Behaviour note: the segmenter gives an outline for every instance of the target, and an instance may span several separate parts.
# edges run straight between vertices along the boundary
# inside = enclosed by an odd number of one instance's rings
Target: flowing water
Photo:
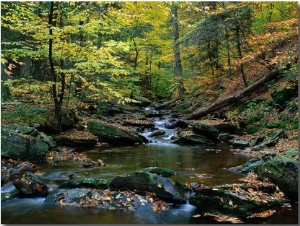
[[[93,160],[102,159],[108,166],[93,168],[83,168],[78,162],[61,162],[57,166],[45,165],[40,165],[38,172],[41,178],[50,188],[72,178],[80,178],[89,177],[106,179],[109,183],[115,175],[126,173],[142,168],[149,167],[160,167],[172,169],[176,171],[176,175],[170,178],[184,183],[189,182],[194,182],[203,183],[207,185],[219,185],[228,183],[235,183],[244,175],[233,173],[227,170],[230,167],[242,164],[249,160],[247,156],[230,152],[227,145],[220,145],[209,147],[205,147],[197,145],[189,146],[184,146],[172,144],[170,139],[175,131],[164,129],[165,120],[155,122],[156,128],[163,129],[167,132],[161,139],[150,139],[151,143],[142,145],[124,147],[104,148],[94,148],[82,150],[75,150],[84,152]],[[201,224],[216,223],[212,217],[207,217],[193,218],[193,215],[198,214],[198,209],[188,203],[172,207],[171,210],[161,214],[151,213],[143,213],[93,209],[85,209],[76,207],[72,207],[49,205],[44,205],[44,198],[14,198],[14,199],[3,202],[1,209],[1,222],[4,224],[32,224],[36,223],[41,224]],[[278,224],[285,223],[296,224],[298,220],[297,206],[293,206],[289,209],[282,209],[272,217],[256,222],[247,222],[250,223],[274,223]],[[206,178],[199,178],[200,174],[205,174],[210,175]],[[14,186],[2,188],[2,192],[8,190]],[[144,132],[143,135],[147,137],[151,132]]]

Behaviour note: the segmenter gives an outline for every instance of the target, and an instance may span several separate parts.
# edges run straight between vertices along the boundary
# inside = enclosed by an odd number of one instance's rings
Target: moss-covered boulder
[[[196,194],[190,197],[190,204],[196,206],[204,213],[208,212],[215,215],[224,215],[242,218],[248,217],[256,213],[262,212],[271,208],[278,207],[288,201],[284,198],[284,194],[273,184],[268,182],[263,182],[251,179],[245,182],[247,183],[225,185],[210,187],[197,188]]]
[[[291,159],[286,156],[280,157],[275,157],[264,162],[257,167],[255,171],[259,176],[260,178],[264,179],[266,178],[278,186],[287,196],[287,197],[293,201],[298,201],[298,160]]]
[[[126,145],[141,144],[147,142],[147,139],[143,137],[137,133],[122,126],[113,124],[98,120],[99,121],[90,121],[87,123],[87,127],[90,132],[95,135],[99,137],[99,140],[115,145]]]
[[[2,192],[1,195],[1,201],[4,201],[12,198],[17,197],[21,194],[20,193],[18,189],[15,188],[10,191],[8,192]]]
[[[60,189],[65,188],[69,189],[74,188],[89,188],[104,189],[108,189],[109,187],[107,181],[103,179],[96,179],[90,178],[87,178],[83,179],[72,179],[63,183],[59,186]]]
[[[196,123],[192,125],[192,129],[194,133],[200,135],[205,136],[212,140],[216,141],[218,140],[219,130],[214,127],[214,126],[206,124],[200,123]]]
[[[186,144],[188,145],[193,144],[197,144],[210,145],[215,143],[210,139],[205,136],[193,133],[192,131],[182,131],[177,134],[177,139],[172,143],[181,144]]]
[[[45,157],[49,149],[50,148],[48,144],[33,136],[26,134],[19,132],[21,131],[12,130],[11,128],[1,127],[1,155],[5,157],[10,158],[24,160],[44,160]]]
[[[156,174],[163,177],[167,177],[167,178],[172,176],[176,174],[175,171],[170,169],[157,167],[146,167],[148,168],[144,168],[137,171],[144,172],[146,172]]]
[[[114,177],[110,184],[111,189],[122,190],[122,191],[127,190],[135,190],[141,192],[150,192],[155,193],[156,197],[168,202],[177,203],[186,203],[185,196],[185,189],[189,189],[187,187],[180,183],[158,175],[146,172],[137,172],[139,171],[128,174],[121,175]]]

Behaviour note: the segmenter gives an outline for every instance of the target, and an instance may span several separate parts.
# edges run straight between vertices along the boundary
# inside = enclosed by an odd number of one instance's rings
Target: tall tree
[[[184,90],[182,76],[182,69],[180,53],[179,31],[179,27],[178,8],[178,3],[172,2],[171,8],[172,16],[173,32],[174,42],[173,46],[174,54],[174,75],[176,79],[177,83],[177,87],[178,97],[181,101],[183,98]]]

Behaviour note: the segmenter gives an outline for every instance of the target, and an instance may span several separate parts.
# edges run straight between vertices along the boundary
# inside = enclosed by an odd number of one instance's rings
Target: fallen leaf
[[[195,218],[197,218],[201,217],[201,214],[197,214],[192,216]]]

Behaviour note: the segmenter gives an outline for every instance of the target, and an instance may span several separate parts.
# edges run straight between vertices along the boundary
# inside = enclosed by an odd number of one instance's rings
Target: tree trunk
[[[176,5],[177,3],[172,2],[171,11],[172,11],[173,19],[173,26],[174,46],[173,45],[174,52],[174,75],[176,79],[177,83],[177,86],[178,96],[181,101],[183,98],[183,88],[182,73],[182,69],[180,53],[180,48],[178,40],[179,40],[179,35],[178,16],[178,6]]]
[[[55,71],[54,67],[53,52],[53,40],[51,37],[53,34],[52,28],[57,25],[56,24],[56,20],[54,14],[55,10],[57,10],[57,7],[54,2],[50,2],[49,21],[48,20],[49,27],[49,34],[50,36],[48,48],[49,48],[48,52],[48,56],[50,67],[50,72],[54,83],[52,87],[52,93],[54,101],[55,109],[55,117],[60,128],[62,121],[62,103],[63,95],[59,95],[58,86],[58,76]],[[64,86],[65,81],[63,76],[62,87],[63,90]]]
[[[241,43],[241,39],[240,28],[238,24],[236,27],[236,37],[237,47],[239,58],[242,59],[243,55],[242,57]],[[247,83],[244,71],[244,67],[242,62],[240,65],[240,69],[243,81],[245,87],[247,87]]]
[[[215,102],[212,104],[203,108],[202,108],[196,112],[185,117],[186,120],[197,119],[199,119],[204,116],[215,111],[227,106],[239,100],[257,90],[261,87],[268,81],[275,78],[280,75],[280,71],[279,69],[275,69],[268,74],[263,77],[259,80],[246,88],[243,90],[237,93],[219,101]]]

